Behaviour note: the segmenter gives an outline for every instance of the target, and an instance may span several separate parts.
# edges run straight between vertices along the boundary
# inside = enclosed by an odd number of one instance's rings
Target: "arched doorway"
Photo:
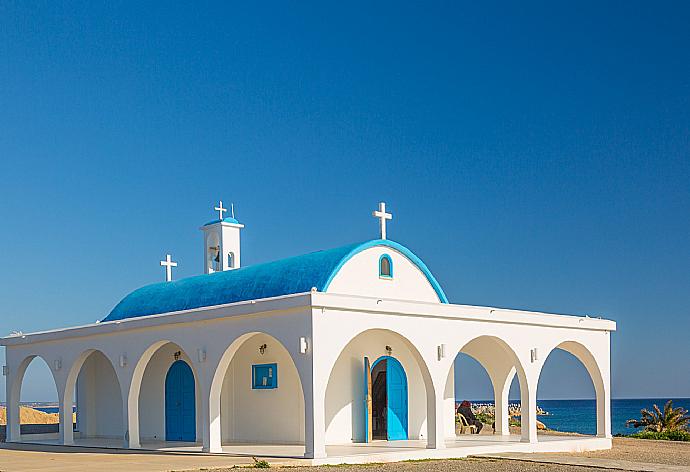
[[[183,360],[176,360],[168,370],[165,382],[165,407],[166,441],[177,441],[196,442],[196,401],[194,375],[190,366]]]
[[[402,403],[406,415],[400,414],[407,426],[398,437],[411,440],[427,440],[432,446],[437,438],[432,436],[434,426],[435,404],[432,400],[435,396],[434,387],[425,361],[421,356],[413,343],[399,333],[386,329],[369,329],[356,334],[341,350],[331,367],[325,395],[325,419],[326,431],[325,444],[330,445],[353,443],[365,443],[374,439],[369,424],[374,422],[370,413],[372,405],[371,397],[367,392],[372,391],[370,369],[378,366],[377,360],[386,356],[394,358],[394,365],[400,364],[406,383],[406,409]],[[392,364],[386,362],[381,368],[385,365],[386,376],[390,375],[387,368]],[[386,440],[389,433],[386,429]]]
[[[372,403],[371,414],[372,418],[371,425],[373,439],[392,440],[408,440],[408,400],[407,377],[404,369],[398,360],[390,356],[382,356],[374,362],[370,369],[371,381],[366,383],[371,385],[371,393]]]
[[[162,340],[151,346],[145,353],[137,364],[135,375],[130,395],[135,395],[138,432],[133,439],[140,443],[148,441],[174,441],[195,442],[201,435],[200,424],[197,420],[197,415],[201,410],[199,387],[192,360],[178,344]],[[130,437],[133,429],[130,424]]]

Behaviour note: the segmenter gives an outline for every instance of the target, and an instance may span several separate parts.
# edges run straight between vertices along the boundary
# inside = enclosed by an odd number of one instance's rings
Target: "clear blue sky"
[[[163,278],[158,262],[168,251],[180,262],[176,278],[198,274],[202,268],[200,225],[213,216],[211,208],[218,199],[235,202],[238,218],[244,223],[243,264],[250,264],[376,237],[377,223],[369,213],[383,199],[395,215],[388,236],[409,246],[426,261],[453,302],[605,316],[620,323],[613,339],[613,396],[690,396],[690,27],[690,4],[683,2],[469,3],[452,2],[415,5],[397,2],[240,4],[183,2],[162,5],[86,2],[0,3],[0,334],[84,324],[103,317],[131,289]],[[592,387],[583,370],[566,355],[548,360],[540,398],[591,396]],[[27,379],[24,399],[40,399],[52,388],[40,373]],[[479,380],[461,394],[471,398],[486,396]]]

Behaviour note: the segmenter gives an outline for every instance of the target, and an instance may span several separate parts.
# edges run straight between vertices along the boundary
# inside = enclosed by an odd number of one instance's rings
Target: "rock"
[[[537,420],[536,422],[537,430],[547,430],[547,428],[545,424]]]

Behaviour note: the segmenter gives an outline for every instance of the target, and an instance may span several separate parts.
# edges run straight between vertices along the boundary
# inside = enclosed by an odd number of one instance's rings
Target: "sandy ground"
[[[0,449],[0,472],[72,472],[76,470],[88,472],[133,472],[210,471],[225,472],[237,467],[248,467],[254,463],[250,458],[191,454],[151,453],[125,451],[82,449],[78,452],[61,449],[44,450],[39,446],[3,445]],[[332,472],[337,469],[346,472],[480,472],[489,471],[582,472],[595,469],[587,466],[551,464],[487,458],[469,458],[455,460],[417,461],[381,464],[311,467],[297,466],[282,469],[288,472]],[[599,461],[616,460],[684,466],[690,471],[690,443],[641,440],[614,438],[614,448],[609,451],[604,451],[574,454],[541,454],[557,461],[566,458],[591,458]],[[276,463],[270,460],[276,469]]]
[[[613,449],[606,451],[597,451],[573,454],[566,454],[573,457],[588,457],[593,458],[625,460],[635,462],[653,463],[686,466],[690,469],[690,442],[666,441],[644,440],[624,438],[613,438]]]
[[[467,459],[432,461],[405,462],[382,464],[376,464],[349,466],[297,467],[282,470],[289,472],[332,472],[337,469],[346,472],[465,472],[513,472],[517,471],[534,472],[580,472],[591,471],[591,468],[574,466],[548,465],[533,463],[500,460],[467,458]],[[229,472],[230,468],[225,470],[213,472]]]

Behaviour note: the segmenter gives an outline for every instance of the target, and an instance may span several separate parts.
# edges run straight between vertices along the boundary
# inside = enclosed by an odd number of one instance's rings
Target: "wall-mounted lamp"
[[[2,375],[4,376],[8,376],[9,374],[9,369],[7,365],[3,365],[2,368]]]
[[[266,351],[267,347],[267,344],[263,343],[259,348],[259,351],[261,355],[264,355]]]
[[[439,361],[444,358],[445,358],[446,354],[445,351],[445,344],[441,344],[437,346],[438,361],[439,359]]]
[[[392,354],[393,350],[391,346],[387,345],[385,347],[386,352],[390,357]]]
[[[201,364],[202,363],[206,361],[206,350],[201,348],[200,348],[198,349],[197,350],[198,360]]]
[[[537,347],[530,350],[531,358],[531,362],[533,363],[537,361],[538,359]]]
[[[122,369],[123,368],[127,366],[127,357],[125,354],[121,354],[119,357],[119,365]]]
[[[62,360],[60,359],[55,359],[54,362],[54,369],[55,371],[59,371],[62,367]]]
[[[308,350],[308,345],[307,338],[305,337],[300,337],[299,342],[299,349],[301,354],[306,354]]]
[[[174,360],[177,361],[180,359],[181,355],[181,351],[177,351],[172,355],[174,356]]]

